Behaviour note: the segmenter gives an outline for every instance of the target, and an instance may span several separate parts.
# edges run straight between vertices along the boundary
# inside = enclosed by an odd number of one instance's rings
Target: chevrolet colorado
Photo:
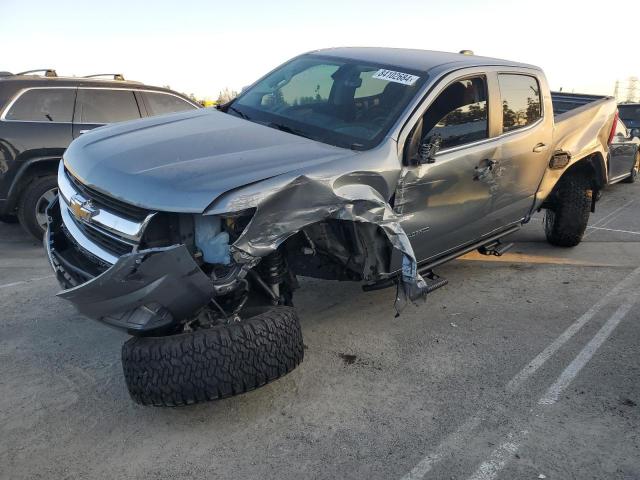
[[[396,311],[447,282],[433,272],[434,267],[474,249],[497,256],[510,247],[500,239],[518,229],[539,209],[545,209],[544,227],[549,243],[565,247],[579,244],[601,188],[607,183],[606,155],[615,125],[616,104],[612,98],[600,97],[554,114],[552,95],[542,71],[534,66],[469,54],[382,48],[338,48],[304,53],[273,70],[219,109],[197,110],[107,126],[81,136],[68,147],[58,169],[59,198],[49,207],[45,244],[50,262],[63,289],[58,295],[72,302],[83,314],[131,333],[121,352],[128,391],[136,402],[149,405],[182,405],[234,395],[254,389],[291,371],[303,360],[302,334],[292,302],[298,276],[362,282],[366,291],[396,286]]]

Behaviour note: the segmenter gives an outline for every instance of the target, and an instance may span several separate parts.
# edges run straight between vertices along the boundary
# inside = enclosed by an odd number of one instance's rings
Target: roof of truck
[[[401,68],[426,72],[436,67],[441,67],[447,65],[453,68],[460,68],[478,66],[509,66],[539,70],[539,67],[519,62],[467,54],[435,51],[414,49],[373,47],[342,47],[318,50],[311,53],[350,59],[361,61],[393,65]]]

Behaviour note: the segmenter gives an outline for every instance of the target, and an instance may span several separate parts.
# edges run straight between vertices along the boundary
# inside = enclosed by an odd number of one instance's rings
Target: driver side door
[[[434,259],[490,233],[500,225],[492,216],[492,198],[498,186],[491,172],[497,153],[496,143],[492,139],[495,135],[495,112],[499,106],[499,95],[495,95],[495,77],[482,72],[478,72],[451,79],[435,94],[430,94],[418,111],[422,112],[411,128],[404,144],[404,164],[394,200],[394,211],[401,216],[401,223],[411,242],[418,261],[423,262]],[[440,150],[430,159],[420,158],[420,149],[433,140],[437,134],[441,137]]]

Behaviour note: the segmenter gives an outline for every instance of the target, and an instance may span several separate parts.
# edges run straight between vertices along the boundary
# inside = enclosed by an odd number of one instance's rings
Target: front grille
[[[65,168],[65,173],[75,188],[99,207],[102,207],[136,221],[143,220],[151,213],[147,210],[113,198],[83,184],[77,179]]]
[[[96,244],[107,251],[118,257],[132,252],[133,246],[118,240],[105,233],[104,233],[99,230],[89,226],[82,224],[82,222],[75,222],[85,235]]]

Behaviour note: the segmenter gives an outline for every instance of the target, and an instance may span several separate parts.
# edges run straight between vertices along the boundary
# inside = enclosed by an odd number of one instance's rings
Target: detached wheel
[[[133,337],[124,344],[122,350],[122,361],[125,379],[130,394],[134,401],[143,405],[166,406],[180,406],[233,396],[255,389],[279,378],[293,370],[303,359],[304,354],[301,329],[295,309],[289,307],[271,307],[270,309],[240,322],[163,337]]]
[[[17,212],[20,223],[24,229],[37,239],[41,241],[46,228],[47,222],[46,209],[51,201],[55,198],[58,192],[57,179],[55,175],[44,176],[37,178],[27,185],[18,204]]]
[[[635,162],[630,172],[630,176],[625,179],[624,182],[627,183],[635,183],[638,177],[638,176],[640,169],[640,151],[636,152]]]
[[[589,179],[582,175],[570,175],[559,180],[557,195],[552,206],[545,211],[544,225],[547,241],[554,246],[571,247],[578,245],[582,239],[587,226],[592,204],[592,191]]]

